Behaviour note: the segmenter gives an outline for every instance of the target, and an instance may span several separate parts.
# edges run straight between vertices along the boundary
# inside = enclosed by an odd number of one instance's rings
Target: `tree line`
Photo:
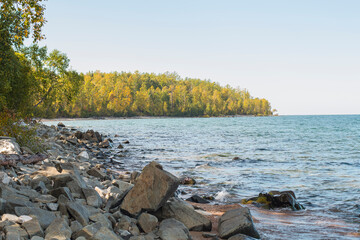
[[[104,73],[100,72],[78,73],[69,67],[70,61],[66,55],[55,49],[49,53],[46,47],[40,47],[36,44],[44,37],[41,30],[46,21],[44,17],[45,8],[41,0],[5,0],[0,3],[0,111],[13,111],[37,117],[65,117],[116,116],[211,116],[234,115],[257,115],[261,116],[272,115],[270,103],[265,99],[253,98],[248,91],[228,86],[223,87],[216,83],[210,81],[190,78],[181,78],[175,73],[164,73],[160,74],[133,72],[120,72]],[[32,38],[34,42],[32,46],[25,46],[23,41],[27,38]]]
[[[256,115],[263,116],[272,114],[270,103],[265,99],[253,98],[247,90],[235,89],[229,86],[223,87],[214,82],[197,79],[187,78],[183,79],[175,73],[166,73],[160,74],[133,72],[120,72],[104,73],[98,71],[84,74],[84,80],[81,85],[78,92],[71,102],[53,102],[50,108],[44,108],[44,113],[50,114],[54,117],[65,116],[79,117],[102,116],[209,116],[236,115]]]

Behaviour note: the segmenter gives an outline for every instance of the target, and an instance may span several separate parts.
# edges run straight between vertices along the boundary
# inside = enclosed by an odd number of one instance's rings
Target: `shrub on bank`
[[[32,152],[36,153],[43,152],[45,149],[43,142],[43,140],[36,136],[36,123],[32,119],[27,117],[23,117],[18,114],[14,112],[8,111],[4,111],[0,113],[0,136],[6,136],[15,138],[18,143],[21,147],[25,147],[29,148]]]

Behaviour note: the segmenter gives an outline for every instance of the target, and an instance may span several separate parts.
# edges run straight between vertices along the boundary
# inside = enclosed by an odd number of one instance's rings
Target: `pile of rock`
[[[160,164],[152,162],[145,167],[140,174],[133,174],[133,184],[129,183],[130,177],[106,170],[103,163],[96,156],[103,140],[101,135],[93,131],[81,132],[69,129],[62,124],[56,127],[39,126],[38,134],[47,140],[48,150],[48,158],[36,164],[25,165],[20,163],[11,167],[1,166],[0,171],[0,239],[92,239],[97,240],[114,239],[148,240],[155,239],[172,240],[191,239],[190,231],[212,231],[212,222],[188,203],[174,196],[181,180],[164,170]],[[254,227],[249,210],[243,207],[237,213],[225,213],[219,220],[219,236],[226,239],[239,234],[246,234],[253,237],[259,237]]]

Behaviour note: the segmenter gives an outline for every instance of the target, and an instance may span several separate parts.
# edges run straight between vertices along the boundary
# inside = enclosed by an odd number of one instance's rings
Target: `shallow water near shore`
[[[252,207],[254,217],[258,220],[256,224],[264,239],[359,239],[360,224],[360,115],[335,115],[333,116],[294,116],[260,117],[208,118],[125,119],[105,120],[80,120],[63,122],[68,126],[72,126],[84,131],[92,129],[111,136],[115,147],[108,153],[113,159],[115,168],[130,170],[140,170],[149,162],[155,160],[161,163],[165,169],[178,176],[189,176],[196,179],[197,184],[192,187],[182,187],[184,191],[205,195],[216,196],[225,203],[238,203],[241,199],[256,196],[261,192],[267,192],[273,190],[293,190],[299,201],[305,206],[306,210],[294,212],[285,209],[272,211],[256,210]],[[124,140],[129,140],[130,144],[124,144],[124,149],[115,148]],[[49,126],[55,122],[44,122]],[[115,133],[121,137],[114,137]],[[237,161],[232,159],[238,157]]]

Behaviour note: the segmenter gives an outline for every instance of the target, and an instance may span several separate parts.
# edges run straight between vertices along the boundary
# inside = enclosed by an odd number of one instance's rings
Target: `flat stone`
[[[7,185],[12,181],[11,179],[7,174],[7,173],[0,171],[0,182],[6,185]]]
[[[88,174],[91,176],[93,176],[100,179],[101,180],[105,180],[107,176],[104,172],[99,169],[95,167],[90,169],[87,171],[87,175]]]
[[[112,230],[112,224],[110,220],[105,215],[101,213],[97,213],[95,214],[90,216],[89,219],[94,222],[99,223],[101,223],[103,227],[104,226]]]
[[[241,208],[230,210],[225,213],[221,216],[219,220],[218,230],[220,238],[229,238],[239,233],[244,234],[258,239],[261,237],[255,228],[249,208],[241,207]]]
[[[76,221],[72,221],[70,225],[70,227],[72,231],[72,233],[73,235],[80,231],[83,227],[79,222],[75,220]]]
[[[145,233],[148,233],[153,231],[156,227],[158,223],[158,218],[153,215],[147,213],[143,213],[139,216],[138,220],[138,224]]]
[[[189,240],[191,239],[189,231],[184,224],[176,220],[176,219],[171,218],[163,221],[160,224],[159,230],[157,234],[163,240]]]
[[[23,223],[22,226],[27,232],[31,239],[34,236],[44,237],[44,233],[39,222],[37,218],[34,218],[29,221]]]
[[[77,156],[80,158],[87,160],[90,158],[88,152],[87,151],[83,151]]]
[[[118,240],[119,238],[115,233],[106,227],[102,226],[102,224],[100,223],[96,223],[89,225],[80,230],[80,231],[73,236],[73,239],[76,239],[80,237],[84,237],[85,239],[102,240],[108,239],[111,240]]]
[[[15,224],[14,225],[10,225],[5,227],[4,231],[6,235],[6,240],[16,240],[27,239],[28,237],[28,235],[26,231],[19,226],[21,225]]]
[[[101,227],[98,232],[96,232],[95,236],[92,238],[95,240],[102,240],[106,239],[111,240],[119,240],[119,237],[112,231],[109,228],[105,227]]]
[[[86,201],[89,206],[92,206],[98,208],[102,205],[102,198],[100,196],[97,191],[91,188],[83,188],[82,191],[85,197]]]
[[[40,195],[40,196],[33,199],[34,202],[47,203],[56,203],[58,199],[55,197],[51,195]]]
[[[70,201],[74,201],[73,195],[72,194],[69,188],[65,187],[60,187],[55,189],[54,189],[50,191],[50,194],[55,197],[57,198],[61,195],[63,195],[69,199]]]
[[[76,193],[82,195],[82,188],[86,188],[87,187],[86,183],[80,173],[80,171],[77,166],[71,163],[61,163],[56,165],[56,167],[61,173],[62,174],[58,174],[48,177],[54,181],[54,188],[61,187],[68,187],[71,191],[71,192],[75,194]]]
[[[59,240],[67,240],[71,238],[72,232],[70,227],[69,227],[67,219],[59,217],[57,217],[50,225],[46,230],[45,233],[45,239],[48,240],[56,239]]]
[[[16,193],[19,192],[15,189],[0,183],[0,196],[3,200],[1,205],[3,210],[1,211],[8,213],[13,214],[16,212],[14,211],[15,207],[33,207],[34,205],[30,200],[29,198],[19,194]]]
[[[42,228],[42,229],[46,229],[56,217],[56,215],[52,212],[44,210],[39,208],[33,207],[15,207],[15,211],[16,215],[20,216],[23,215],[32,215],[36,216]]]
[[[55,203],[46,203],[47,208],[52,211],[57,211],[59,207],[59,204]]]
[[[14,222],[14,223],[18,222],[19,218],[18,220],[19,217],[15,215],[11,214],[3,214],[1,217],[1,221],[7,221]]]
[[[82,205],[76,202],[70,202],[66,203],[67,208],[71,216],[72,216],[84,226],[88,224],[89,220],[89,213],[87,209]]]
[[[150,162],[143,170],[139,177],[138,177],[134,186],[125,197],[121,205],[121,209],[127,212],[132,215],[138,215],[142,211],[146,210],[154,212],[164,205],[169,198],[176,190],[179,184],[179,180],[175,176],[170,173],[163,170],[161,165],[155,162]]]

